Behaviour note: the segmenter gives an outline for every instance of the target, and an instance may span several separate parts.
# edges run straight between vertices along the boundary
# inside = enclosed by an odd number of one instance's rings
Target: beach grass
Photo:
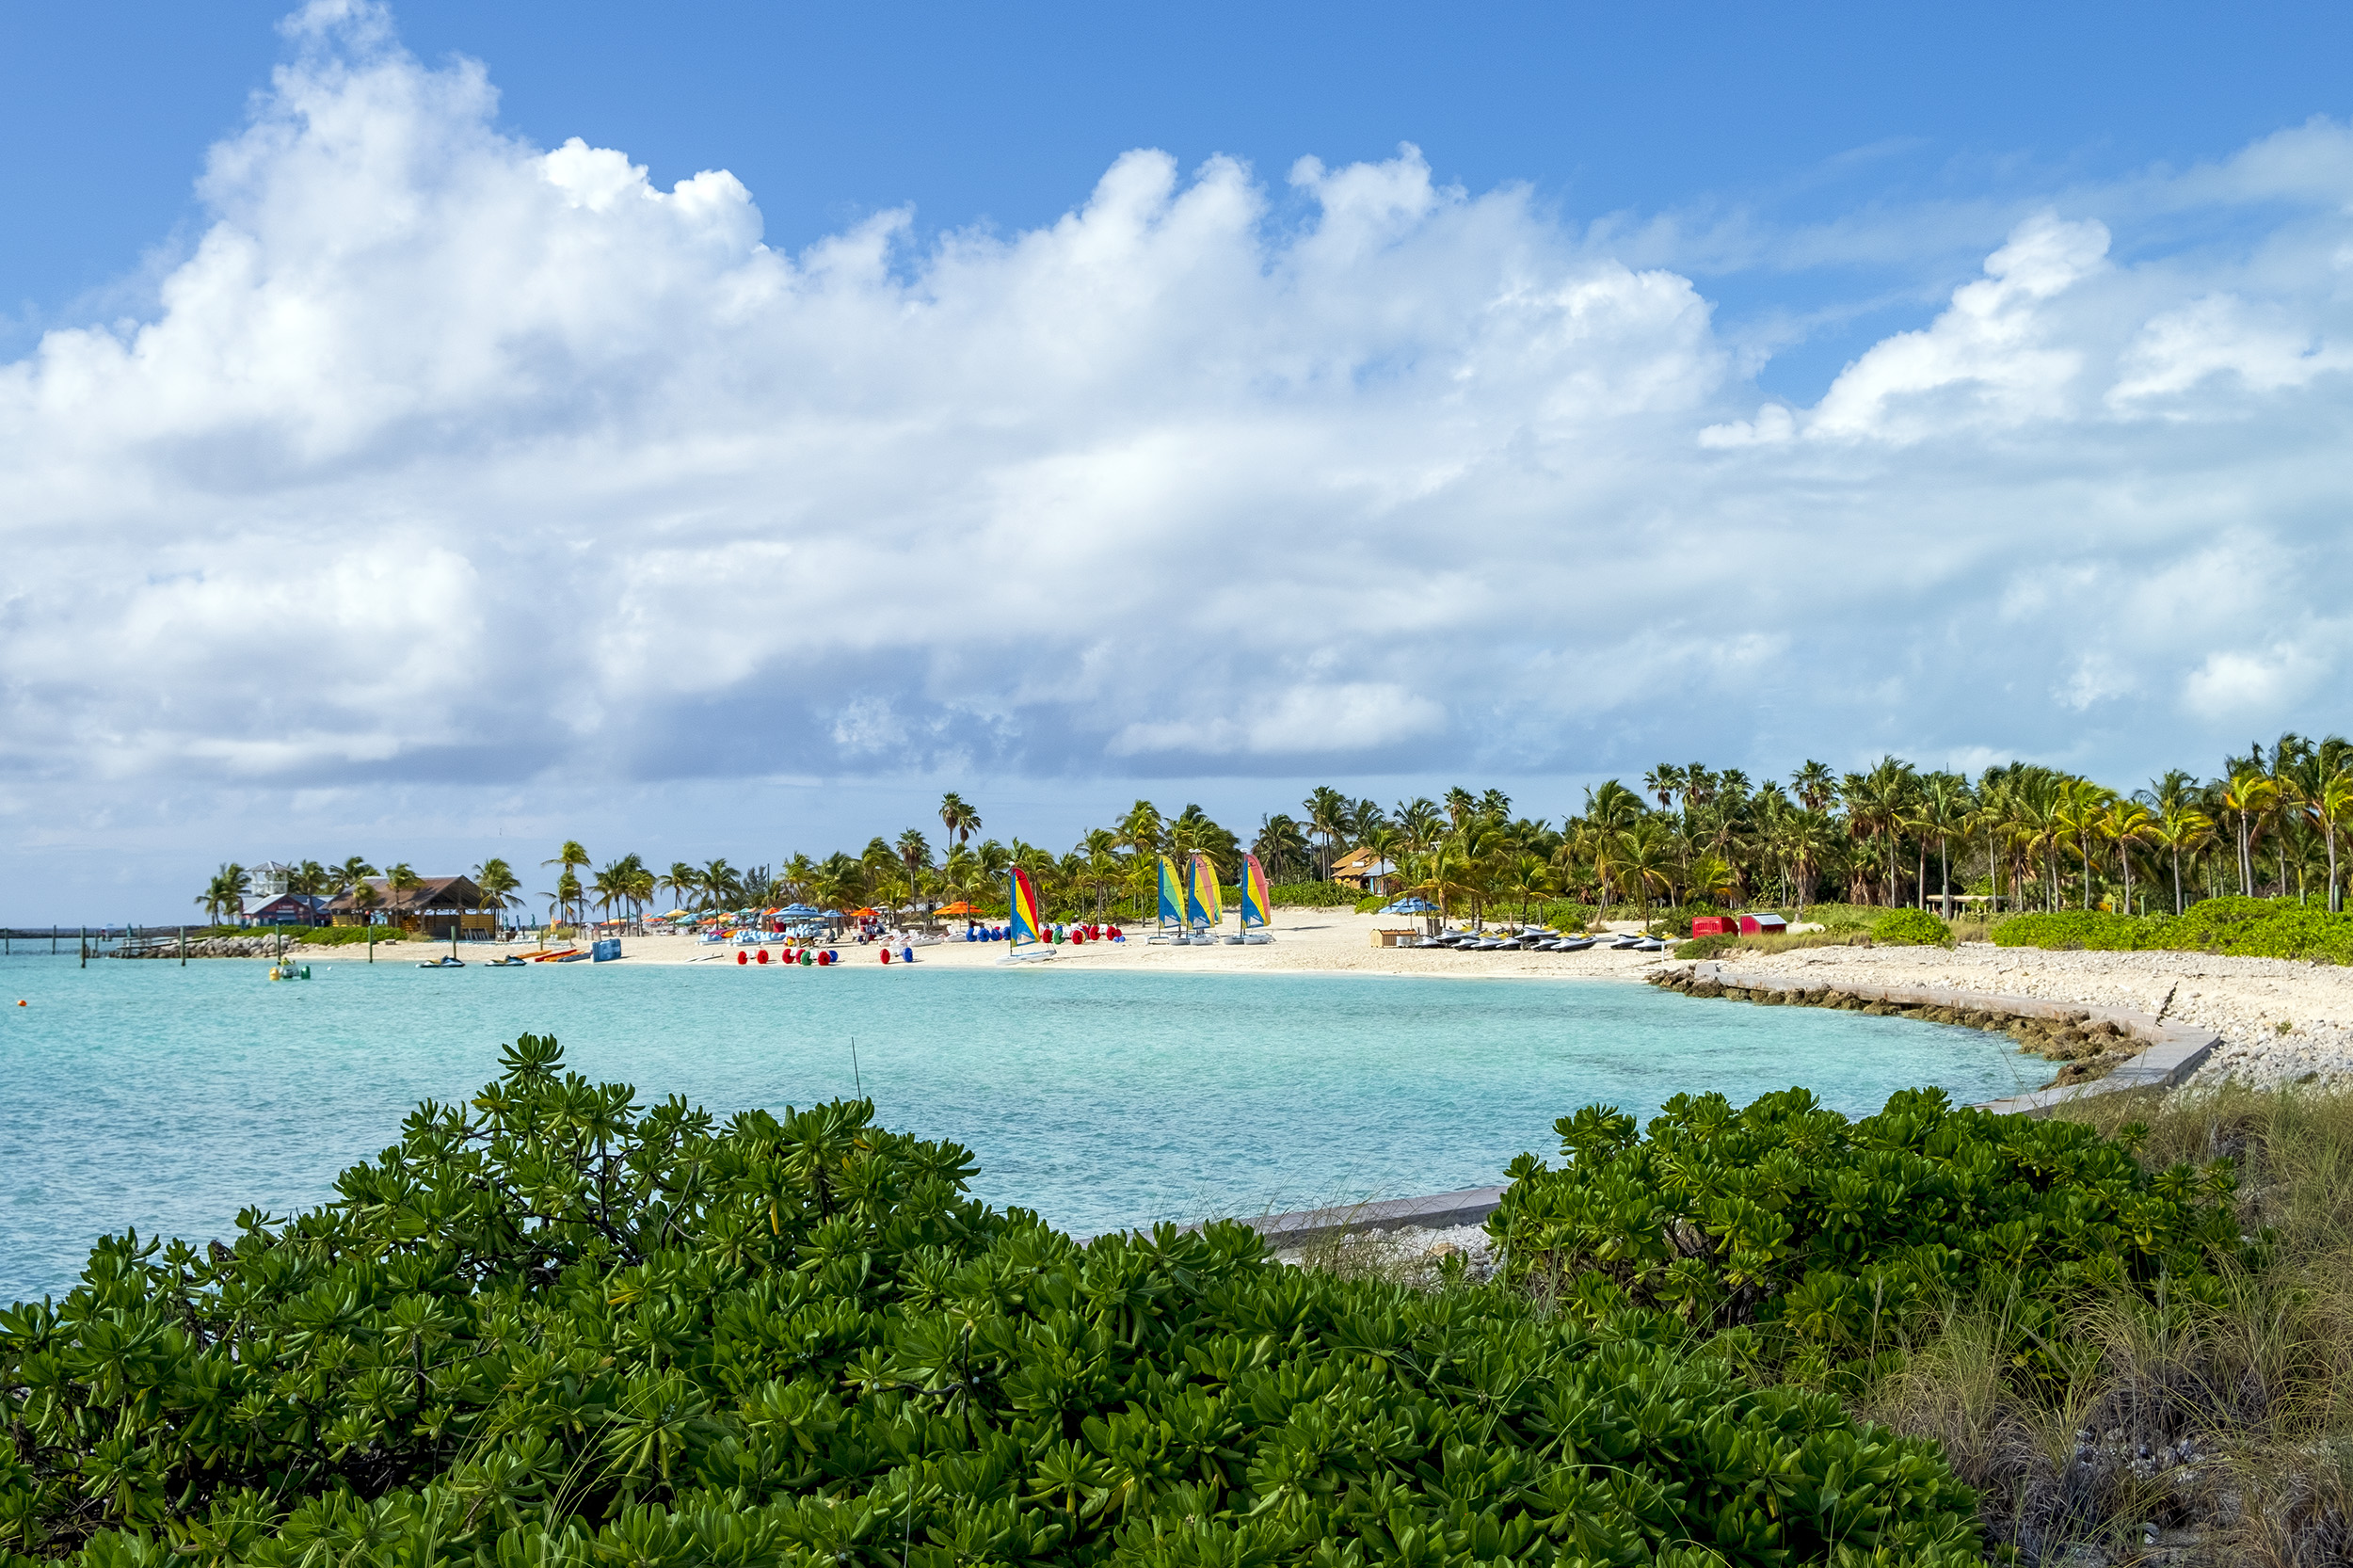
[[[2227,1273],[2219,1299],[2202,1304],[2125,1291],[2086,1293],[2067,1314],[2064,1380],[2026,1378],[2019,1368],[2045,1344],[2001,1298],[1950,1302],[1903,1346],[1891,1372],[1847,1401],[1855,1416],[1942,1445],[1958,1476],[1977,1491],[1988,1543],[2025,1562],[2213,1562],[2284,1568],[2353,1560],[2353,1089],[2306,1085],[2265,1092],[2230,1084],[2210,1092],[2130,1092],[2075,1101],[2057,1113],[2124,1140],[2152,1173],[2226,1160],[2237,1173],[2235,1207],[2246,1234],[2268,1239],[2259,1263]],[[1359,1240],[1327,1237],[1299,1250],[1301,1266],[1432,1290],[1465,1287],[1461,1270],[1437,1267],[1414,1233]]]
[[[2038,1562],[2099,1552],[2121,1561],[2171,1541],[2195,1544],[2193,1560],[2272,1566],[2343,1561],[2353,1549],[2353,1090],[2300,1087],[2263,1092],[2229,1085],[2210,1092],[2096,1096],[2057,1112],[2113,1135],[2139,1137],[2139,1158],[2152,1171],[2227,1160],[2236,1168],[2238,1216],[2247,1233],[2271,1239],[2263,1263],[2227,1276],[2221,1300],[2204,1304],[2104,1294],[2080,1301],[2069,1320],[2076,1374],[2056,1388],[2025,1385],[2010,1372],[2024,1338],[1999,1301],[1953,1304],[1931,1335],[1910,1348],[1902,1370],[1856,1402],[1857,1415],[1943,1443],[1958,1475],[1979,1491],[1989,1539]]]

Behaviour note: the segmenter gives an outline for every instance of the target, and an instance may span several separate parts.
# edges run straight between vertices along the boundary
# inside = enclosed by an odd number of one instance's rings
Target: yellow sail
[[[1192,857],[1187,891],[1188,918],[1191,921],[1215,927],[1222,919],[1222,904],[1218,875],[1213,865],[1206,855],[1197,853]]]

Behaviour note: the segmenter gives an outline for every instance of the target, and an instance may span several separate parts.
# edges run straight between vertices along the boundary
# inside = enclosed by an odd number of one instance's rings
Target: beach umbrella
[[[1385,907],[1380,913],[1405,915],[1437,913],[1437,906],[1419,897],[1415,897],[1394,903]]]
[[[941,907],[936,913],[942,916],[974,916],[982,912],[963,900]]]
[[[821,912],[806,904],[796,903],[783,908],[777,912],[786,916],[806,918],[817,916]]]

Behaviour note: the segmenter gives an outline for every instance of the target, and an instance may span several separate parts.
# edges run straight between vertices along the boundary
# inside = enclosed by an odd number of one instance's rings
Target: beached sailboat
[[[1189,863],[1185,892],[1185,920],[1191,935],[1185,940],[1198,944],[1208,944],[1216,942],[1215,931],[1222,920],[1222,898],[1216,868],[1205,854],[1195,853]]]
[[[999,968],[1054,957],[1054,948],[1046,940],[1038,900],[1032,881],[1027,872],[1017,866],[1009,869],[1008,918],[1010,952],[995,962]]]
[[[1273,942],[1274,936],[1261,929],[1271,924],[1271,891],[1262,865],[1255,855],[1245,854],[1241,878],[1241,902],[1238,910],[1240,934],[1225,938],[1229,945],[1261,945]]]
[[[1165,854],[1157,857],[1158,913],[1156,932],[1146,942],[1184,942],[1187,938],[1182,880],[1173,860]]]

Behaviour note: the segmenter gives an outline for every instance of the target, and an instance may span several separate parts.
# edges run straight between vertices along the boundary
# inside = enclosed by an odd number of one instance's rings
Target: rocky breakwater
[[[2079,1094],[2125,1087],[2162,1087],[2180,1082],[2208,1058],[2219,1042],[2208,1032],[2125,1010],[2073,1006],[2037,999],[1926,987],[1844,984],[1811,985],[1778,976],[1742,974],[1713,962],[1658,970],[1649,983],[1695,998],[1743,1000],[1761,1005],[1802,1005],[1907,1018],[2002,1033],[2018,1042],[2020,1050],[2061,1064],[2053,1080],[2033,1094],[1998,1104],[2004,1110],[2035,1110]]]
[[[279,938],[274,935],[246,936],[216,936],[187,941],[184,953],[191,958],[269,958],[277,955]],[[107,952],[106,956],[137,959],[177,959],[183,952],[177,938],[164,937]]]
[[[2021,1052],[2063,1064],[2049,1087],[2096,1080],[2146,1048],[2148,1043],[2113,1018],[2095,1018],[2090,1010],[2077,1009],[2052,1014],[2025,1014],[1995,1006],[1890,1000],[1840,987],[1728,983],[1686,969],[1651,975],[1649,983],[1697,999],[1720,999],[1766,1005],[1807,1006],[1905,1017],[2005,1034],[2018,1043]]]

